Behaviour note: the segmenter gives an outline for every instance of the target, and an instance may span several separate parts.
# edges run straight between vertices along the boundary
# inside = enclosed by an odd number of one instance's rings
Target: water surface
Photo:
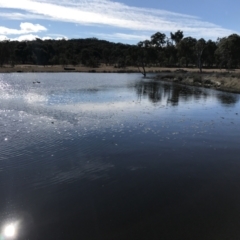
[[[240,95],[155,81],[150,78],[145,80],[138,74],[42,73],[29,73],[25,74],[0,74],[0,227],[3,233],[5,224],[14,223],[17,227],[15,239],[82,239],[87,240],[134,239],[239,239],[240,233],[240,146]]]

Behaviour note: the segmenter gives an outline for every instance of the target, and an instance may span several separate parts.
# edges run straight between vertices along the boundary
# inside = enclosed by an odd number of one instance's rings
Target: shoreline
[[[179,84],[183,85],[201,87],[205,88],[209,88],[226,92],[236,93],[239,94],[240,92],[240,73],[238,72],[218,72],[206,73],[206,72],[199,74],[201,73],[191,72],[186,72],[184,73],[169,73],[165,74],[163,73],[156,76],[155,79],[157,81],[165,81]]]
[[[108,73],[140,73],[137,66],[131,66],[123,68],[113,67],[115,66],[110,65],[106,65],[102,64],[102,65],[96,68],[87,67],[80,65],[75,66],[71,65],[61,66],[63,65],[48,65],[44,66],[40,65],[35,65],[23,64],[21,65],[17,65],[13,66],[7,65],[0,67],[0,73],[5,73],[24,72],[22,73],[29,72],[85,72]],[[180,69],[175,67],[171,68],[167,67],[145,67],[147,73],[156,73],[175,72],[179,70],[182,71],[190,72],[199,73],[199,69],[197,68],[182,68]],[[224,73],[228,71],[224,69],[203,69],[203,73],[208,73],[219,72]],[[240,74],[240,69],[236,69],[238,70],[234,70],[234,72],[239,72]]]
[[[157,82],[158,80],[176,83],[184,85],[195,86],[200,87],[211,88],[222,91],[236,93],[240,93],[240,69],[233,70],[217,69],[203,69],[203,73],[199,73],[199,68],[181,68],[151,67],[146,67],[147,74],[151,74],[153,73],[158,75],[154,78]],[[77,66],[68,65],[68,66],[55,65],[51,66],[29,65],[17,65],[13,67],[7,65],[7,66],[0,67],[0,73],[61,73],[65,72],[88,73],[139,73],[140,76],[142,76],[137,67],[117,68],[113,66],[108,66],[102,65],[97,68],[92,68],[79,65]]]

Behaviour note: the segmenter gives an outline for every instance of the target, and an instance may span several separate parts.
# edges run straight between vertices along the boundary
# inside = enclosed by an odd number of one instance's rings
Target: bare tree
[[[203,52],[206,47],[206,41],[202,38],[198,40],[196,44],[196,50],[197,58],[197,62],[200,73],[202,73],[202,58]]]

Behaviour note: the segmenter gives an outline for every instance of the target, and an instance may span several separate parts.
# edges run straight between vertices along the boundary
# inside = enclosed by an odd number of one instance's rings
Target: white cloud
[[[54,34],[52,33],[47,35],[54,39],[58,38],[63,39],[67,39],[67,36],[60,34]]]
[[[26,22],[20,24],[20,29],[14,29],[8,28],[1,26],[0,27],[0,34],[9,35],[18,35],[22,34],[35,33],[43,31],[44,31],[48,30],[43,26],[39,24],[34,24]]]
[[[54,36],[56,37],[48,36],[40,37],[40,36],[32,34],[28,34],[24,35],[21,35],[17,37],[11,38],[8,37],[3,35],[0,35],[0,41],[10,40],[11,41],[32,41],[38,39],[36,38],[43,40],[43,41],[46,40],[54,39],[55,40],[60,40],[64,39],[67,40],[68,38],[64,36],[58,35]]]
[[[26,11],[26,15],[17,13],[13,13],[12,18],[17,18],[15,17],[26,19],[27,15],[30,18],[42,18],[50,20],[59,21],[70,22],[78,24],[93,25],[101,25],[137,31],[145,31],[154,32],[158,31],[165,32],[181,30],[187,35],[195,37],[215,38],[230,35],[233,31],[211,23],[203,21],[197,17],[165,11],[152,9],[146,9],[135,7],[131,7],[124,4],[107,0],[68,0],[24,0],[18,1],[0,0],[0,7],[12,9],[16,10],[17,9]],[[11,18],[11,14],[3,13],[2,16],[5,14],[5,17]]]
[[[9,13],[8,11],[8,13],[0,12],[0,18],[6,19],[17,20],[31,20],[42,19],[42,20],[46,19],[46,16],[35,14],[25,13],[25,14],[17,12],[13,12]]]
[[[26,32],[37,32],[46,31],[47,29],[43,26],[39,24],[34,24],[26,22],[25,23],[21,23],[20,26],[21,31]]]
[[[3,41],[8,40],[7,36],[3,35],[0,35],[0,41]]]
[[[59,37],[55,38],[55,40],[68,40],[68,38],[66,37]]]
[[[14,41],[31,41],[37,39],[35,38],[39,38],[39,36],[31,34],[26,34],[28,35],[22,35],[18,37],[9,39],[12,41],[16,40]]]
[[[47,36],[40,39],[44,40],[51,40],[52,38]]]
[[[118,33],[108,34],[96,33],[92,33],[93,36],[105,39],[118,40],[128,40],[132,41],[137,40],[137,41],[144,40],[148,39],[150,36],[146,34],[141,34],[143,35],[137,34],[132,34]]]

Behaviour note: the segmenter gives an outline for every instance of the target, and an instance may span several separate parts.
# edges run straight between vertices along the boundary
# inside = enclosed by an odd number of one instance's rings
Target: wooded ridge
[[[160,67],[198,67],[201,73],[202,68],[227,68],[225,69],[239,68],[240,64],[240,36],[235,34],[222,38],[218,38],[217,41],[198,39],[191,37],[185,37],[182,31],[178,30],[176,33],[170,33],[170,38],[163,33],[158,32],[152,35],[148,40],[142,41],[135,45],[119,43],[115,43],[95,38],[62,40],[45,40],[37,39],[33,41],[25,41],[21,42],[15,41],[0,41],[0,67],[7,65],[13,66],[18,64],[49,65],[60,65],[64,66],[71,65],[75,66],[81,64],[87,67],[95,68],[102,64],[111,65],[117,68],[123,68],[129,66],[137,66],[144,75],[145,67],[157,66]]]

